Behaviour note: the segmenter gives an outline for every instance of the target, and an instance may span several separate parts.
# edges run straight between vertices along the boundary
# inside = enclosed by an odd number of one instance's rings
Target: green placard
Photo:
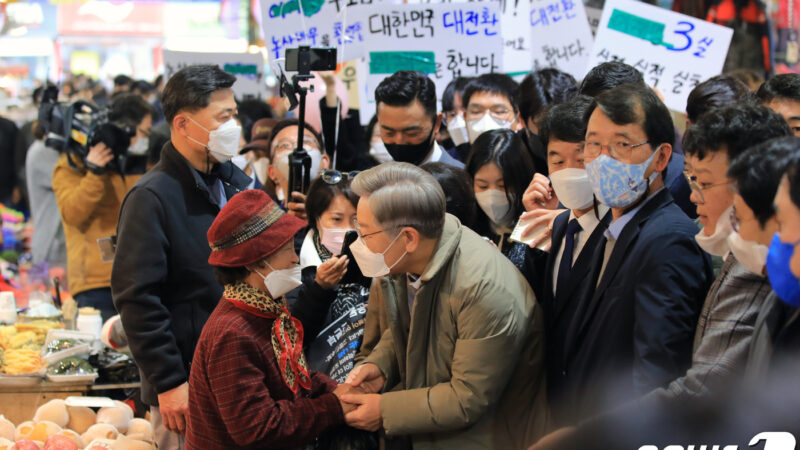
[[[608,23],[608,28],[641,39],[648,41],[656,45],[662,45],[667,46],[663,41],[663,36],[665,28],[665,24],[651,20],[616,9],[614,9]]]
[[[370,52],[370,61],[369,66],[370,74],[392,74],[401,70],[409,70],[418,71],[429,74],[436,72],[435,53],[430,51],[384,51],[382,52]]]

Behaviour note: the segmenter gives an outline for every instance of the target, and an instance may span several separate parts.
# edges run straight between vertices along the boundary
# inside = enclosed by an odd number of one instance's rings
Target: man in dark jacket
[[[189,394],[188,377],[194,350],[204,324],[223,293],[207,262],[210,251],[206,234],[221,207],[236,193],[246,188],[251,180],[228,160],[238,152],[239,127],[235,123],[236,105],[231,87],[236,79],[216,66],[189,66],[171,77],[163,93],[163,110],[171,131],[171,141],[164,146],[160,162],[138,182],[126,197],[121,207],[116,254],[111,281],[114,302],[128,338],[130,348],[141,373],[143,402],[150,406],[159,448],[182,448]]]
[[[685,373],[691,362],[693,337],[702,303],[713,277],[710,260],[693,239],[698,229],[675,203],[664,183],[662,174],[670,159],[674,134],[669,111],[649,88],[625,84],[597,96],[585,114],[587,129],[584,152],[588,177],[596,198],[611,208],[612,220],[600,245],[594,249],[594,268],[591,273],[597,288],[580,298],[565,338],[562,400],[573,421],[585,419],[615,404],[665,385]]]

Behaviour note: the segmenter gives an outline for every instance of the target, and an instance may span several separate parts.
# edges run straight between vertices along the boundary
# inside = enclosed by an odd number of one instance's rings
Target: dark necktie
[[[571,219],[566,228],[564,249],[560,263],[557,279],[557,288],[556,292],[559,292],[566,288],[568,282],[572,264],[576,233],[582,230],[582,229],[577,219]]]

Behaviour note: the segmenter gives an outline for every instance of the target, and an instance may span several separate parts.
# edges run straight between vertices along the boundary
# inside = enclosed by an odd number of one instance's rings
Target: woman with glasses
[[[306,209],[309,226],[299,254],[303,283],[307,287],[298,298],[289,300],[293,313],[302,319],[306,335],[305,345],[310,367],[342,382],[353,366],[353,360],[360,347],[364,330],[364,321],[370,285],[357,282],[341,282],[348,266],[349,258],[342,254],[346,234],[355,228],[356,206],[359,198],[350,190],[350,182],[356,172],[344,173],[327,169],[311,184],[306,201]]]
[[[522,142],[517,134],[507,129],[496,129],[482,133],[472,145],[472,149],[466,164],[466,171],[471,177],[478,208],[474,229],[479,234],[490,239],[504,255],[508,257],[518,268],[522,269],[525,257],[526,245],[511,241],[510,236],[517,220],[524,211],[522,197],[534,174],[534,167],[529,155],[522,148]]]

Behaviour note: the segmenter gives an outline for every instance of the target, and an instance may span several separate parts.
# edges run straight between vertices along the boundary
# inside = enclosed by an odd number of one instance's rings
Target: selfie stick
[[[309,89],[313,92],[313,85],[309,88],[301,86],[299,82],[309,80],[313,78],[309,71],[310,62],[305,62],[302,55],[310,51],[308,46],[301,46],[298,53],[298,73],[292,76],[293,89],[299,94],[298,138],[296,147],[289,156],[289,192],[287,196],[287,202],[292,201],[291,192],[297,192],[306,193],[310,184],[311,158],[303,147],[305,122],[306,95]]]

